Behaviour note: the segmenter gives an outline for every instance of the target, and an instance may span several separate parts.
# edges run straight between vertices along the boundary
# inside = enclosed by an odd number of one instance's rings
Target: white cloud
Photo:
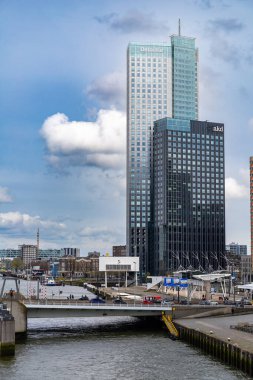
[[[250,175],[250,171],[248,167],[247,169],[245,168],[241,168],[239,171],[239,172],[244,183],[248,186],[249,186]]]
[[[167,20],[165,21],[156,18],[154,12],[148,13],[142,10],[132,9],[123,14],[113,13],[106,14],[102,16],[94,18],[101,24],[105,24],[109,26],[113,30],[119,33],[134,33],[139,32],[150,33],[154,34],[156,32],[168,32]]]
[[[100,238],[103,236],[109,236],[116,232],[113,230],[107,227],[98,227],[100,226],[95,227],[87,226],[88,227],[84,227],[80,232],[81,237],[82,236],[89,237],[95,237],[99,236]]]
[[[92,98],[100,101],[103,107],[114,106],[122,108],[125,108],[126,102],[126,75],[120,72],[113,72],[100,77],[95,80],[88,86],[86,91],[88,96]]]
[[[28,214],[21,214],[20,212],[16,211],[14,212],[0,213],[0,229],[6,230],[9,229],[18,229],[25,230],[33,228],[37,228],[39,227],[45,229],[52,230],[61,230],[65,229],[65,225],[62,223],[60,223],[48,220],[44,220],[42,219],[38,216],[31,216]]]
[[[7,203],[12,201],[12,199],[8,192],[8,189],[5,187],[1,187],[0,185],[0,203]]]
[[[81,241],[88,247],[90,244],[90,247],[98,247],[100,246],[110,251],[112,246],[116,244],[124,244],[125,240],[125,228],[122,226],[113,226],[108,227],[100,225],[95,226],[86,226],[79,231],[77,236],[80,242]]]
[[[248,188],[244,185],[239,184],[236,179],[235,179],[231,177],[227,177],[225,181],[226,197],[227,199],[236,198],[244,198],[248,197],[249,193]]]
[[[100,110],[97,116],[97,120],[93,122],[79,121],[69,121],[68,117],[64,114],[58,113],[46,119],[41,130],[41,134],[45,141],[50,154],[49,160],[51,164],[55,164],[59,165],[59,159],[64,160],[65,164],[67,159],[69,166],[88,165],[93,165],[104,169],[117,168],[121,168],[125,165],[126,133],[126,120],[125,113],[112,109],[110,110]]]

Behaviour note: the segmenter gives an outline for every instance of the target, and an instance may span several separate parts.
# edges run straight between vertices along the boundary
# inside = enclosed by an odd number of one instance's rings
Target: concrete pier
[[[7,309],[4,304],[0,304],[0,356],[13,356],[15,353],[15,324],[13,316],[11,315]]]
[[[252,377],[253,375],[253,334],[229,328],[232,325],[243,322],[251,322],[253,318],[253,314],[247,314],[249,315],[232,316],[228,316],[212,318],[183,319],[174,321],[175,324],[179,331],[180,337],[183,340],[201,349],[205,352],[215,357],[225,363],[244,372]]]
[[[15,322],[15,333],[20,336],[25,335],[26,335],[27,331],[27,310],[24,304],[17,300],[12,300],[8,299],[4,301],[7,305],[8,309],[11,313],[14,318]]]

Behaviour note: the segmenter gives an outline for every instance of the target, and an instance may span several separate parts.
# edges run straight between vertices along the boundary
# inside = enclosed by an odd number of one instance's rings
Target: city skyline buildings
[[[179,23],[178,35],[171,35],[170,41],[162,43],[129,43],[127,51],[127,251],[128,256],[140,256],[140,270],[145,273],[147,269],[148,241],[148,226],[150,222],[150,207],[151,201],[150,196],[151,164],[153,129],[153,122],[164,117],[184,118],[194,120],[198,118],[198,51],[195,46],[195,38],[182,36]]]
[[[224,136],[224,125],[220,123],[182,119],[165,118],[155,122],[154,131],[152,168],[152,215],[151,220],[152,224],[150,244],[151,248],[150,263],[151,272],[155,275],[165,275],[181,268],[203,270],[208,272],[225,268],[225,197]]]
[[[21,241],[33,245],[35,231],[39,225],[43,237],[40,242],[44,248],[57,248],[80,245],[82,254],[86,254],[91,248],[106,253],[114,244],[125,244],[125,126],[119,123],[116,145],[122,153],[109,161],[111,150],[104,150],[102,139],[97,139],[92,152],[83,145],[76,146],[76,137],[79,132],[82,141],[90,141],[90,131],[85,127],[91,124],[113,143],[111,127],[106,130],[97,123],[97,114],[101,109],[108,110],[113,107],[125,116],[125,85],[126,47],[129,41],[164,41],[166,36],[176,32],[178,16],[182,18],[184,35],[196,37],[201,56],[199,68],[200,120],[221,120],[226,126],[226,191],[227,213],[227,242],[235,241],[250,246],[248,157],[252,154],[252,102],[253,90],[249,80],[252,69],[251,65],[253,29],[250,16],[252,9],[251,1],[235,2],[226,0],[221,2],[203,2],[194,0],[170,3],[158,1],[154,4],[144,1],[113,2],[101,3],[99,8],[93,3],[76,2],[74,8],[65,0],[60,4],[52,2],[41,2],[37,4],[27,0],[25,8],[18,0],[2,4],[2,30],[1,101],[1,160],[0,207],[1,247],[17,247]],[[57,135],[65,144],[56,144],[52,153],[49,137],[55,134],[52,123],[58,112],[67,116],[68,123],[55,120]],[[102,152],[105,159],[86,164],[85,157],[91,157],[97,157]],[[42,127],[47,117],[51,123],[46,136],[41,134]],[[112,19],[105,17],[113,13]],[[74,128],[79,123],[80,129]]]

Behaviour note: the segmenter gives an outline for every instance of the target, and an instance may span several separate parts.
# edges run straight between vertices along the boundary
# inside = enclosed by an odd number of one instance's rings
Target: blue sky
[[[253,4],[251,0],[152,0],[108,0],[53,0],[34,1],[24,0],[0,0],[0,44],[1,48],[0,81],[0,110],[1,116],[0,139],[0,248],[15,247],[20,243],[35,243],[36,229],[41,228],[41,248],[72,246],[80,247],[83,255],[93,249],[111,253],[112,244],[125,244],[125,140],[126,48],[129,41],[166,41],[170,35],[177,32],[178,18],[181,18],[182,34],[196,37],[196,44],[199,48],[200,119],[225,123],[226,153],[226,228],[227,242],[250,243],[249,220],[249,181],[248,168],[249,156],[253,154],[253,31],[252,18]]]

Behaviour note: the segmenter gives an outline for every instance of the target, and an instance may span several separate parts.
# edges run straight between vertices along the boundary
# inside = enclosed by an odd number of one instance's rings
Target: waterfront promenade
[[[180,326],[183,326],[189,329],[193,329],[201,332],[213,337],[215,337],[227,343],[229,342],[237,346],[237,345],[243,350],[253,353],[253,334],[248,333],[234,329],[229,328],[232,325],[236,325],[240,323],[246,323],[253,324],[253,310],[252,314],[240,315],[235,315],[205,318],[199,318],[181,319],[175,320],[175,323]]]
[[[253,333],[232,329],[229,326],[234,326],[239,324],[246,323],[251,325],[253,322],[253,312],[248,309],[248,314],[234,315],[234,314],[225,316],[200,318],[191,318],[179,319],[175,321],[176,325],[179,330],[179,334],[181,339],[199,348],[208,354],[213,356],[225,363],[246,373],[253,378]]]

